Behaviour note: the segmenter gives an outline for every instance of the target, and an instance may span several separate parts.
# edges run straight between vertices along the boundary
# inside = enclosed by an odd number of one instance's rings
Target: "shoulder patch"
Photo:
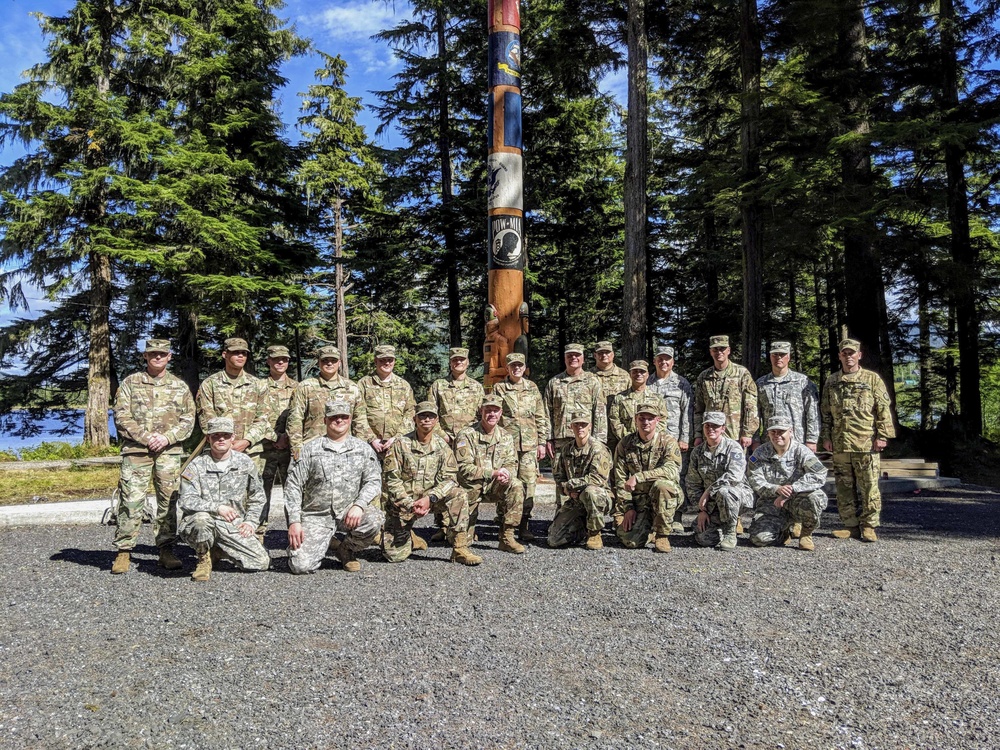
[[[190,482],[194,481],[195,476],[190,469],[186,469],[181,475],[181,478]]]
[[[751,455],[748,460],[751,464],[755,464],[755,466],[758,462],[756,455]]]

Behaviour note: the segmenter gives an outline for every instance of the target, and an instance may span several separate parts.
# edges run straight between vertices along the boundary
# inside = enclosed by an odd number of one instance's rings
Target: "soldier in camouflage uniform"
[[[612,502],[609,480],[612,467],[612,455],[605,445],[591,437],[591,413],[582,412],[571,416],[571,425],[574,431],[574,442],[561,451],[559,460],[553,470],[553,477],[566,499],[557,509],[549,529],[548,546],[555,548],[577,543],[581,538],[586,537],[586,548],[594,551],[603,548],[601,533],[605,517],[611,510]]]
[[[362,440],[350,434],[353,406],[345,401],[329,402],[325,407],[327,433],[325,437],[308,442],[303,447],[298,460],[292,464],[285,487],[285,502],[289,523],[289,568],[294,574],[311,573],[318,569],[336,532],[341,529],[347,534],[335,551],[347,572],[357,572],[361,569],[355,553],[372,544],[381,530],[386,516],[372,503],[380,497],[382,488],[381,467],[373,449]]]
[[[287,426],[292,455],[297,457],[305,443],[312,439],[326,435],[325,404],[335,401],[345,401],[352,405],[352,429],[355,435],[367,441],[365,404],[359,387],[354,381],[340,374],[341,356],[338,347],[327,345],[316,350],[316,357],[318,373],[316,377],[305,379],[296,388],[290,403]]]
[[[619,442],[627,435],[635,431],[635,419],[636,409],[642,402],[653,401],[660,405],[660,414],[665,413],[666,405],[658,394],[647,388],[648,364],[642,360],[631,361],[629,371],[631,386],[613,398],[608,414],[609,430],[608,448],[613,452]],[[658,430],[666,432],[665,425],[662,419],[658,422]]]
[[[800,525],[799,548],[808,551],[815,550],[811,534],[819,525],[822,512],[827,507],[828,499],[823,489],[828,472],[812,450],[795,438],[793,422],[787,415],[770,416],[767,426],[768,443],[758,447],[750,458],[747,480],[756,497],[755,512],[750,530],[750,540],[756,546],[765,546],[781,542],[790,537],[792,525]]]
[[[875,528],[880,525],[881,499],[878,483],[880,472],[880,453],[895,434],[888,391],[878,374],[860,367],[861,345],[857,340],[845,339],[840,344],[841,370],[831,375],[824,385],[821,401],[822,426],[821,436],[825,450],[832,451],[838,510],[845,528],[832,533],[835,538],[858,538],[870,542],[878,541]]]
[[[184,441],[193,431],[195,416],[194,402],[189,387],[183,382],[165,370],[171,358],[169,340],[151,339],[146,341],[144,355],[147,369],[124,378],[115,397],[114,418],[121,445],[122,460],[114,544],[119,551],[112,568],[112,574],[123,574],[129,569],[131,552],[139,536],[149,483],[152,478],[157,500],[157,509],[154,530],[156,544],[159,549],[159,564],[168,569],[180,569],[181,563],[172,550],[176,537],[177,521],[175,503]]]
[[[264,462],[262,480],[266,498],[266,502],[260,518],[260,525],[256,531],[257,539],[263,543],[268,523],[271,500],[271,492],[276,481],[283,482],[287,474],[291,456],[289,438],[287,432],[287,421],[291,398],[298,383],[287,374],[290,358],[288,347],[277,345],[267,347],[267,362],[269,369],[269,376],[263,381],[268,388],[267,417],[272,432],[262,441],[262,458]]]
[[[614,351],[610,341],[599,341],[594,349],[595,369],[594,373],[597,377],[601,385],[603,400],[606,409],[610,409],[614,397],[628,389],[631,382],[628,372],[614,364]]]
[[[196,551],[197,565],[192,575],[194,581],[209,581],[214,561],[226,555],[242,570],[267,570],[271,559],[254,533],[259,524],[265,498],[262,484],[254,462],[248,456],[233,450],[235,422],[227,417],[209,419],[205,429],[211,452],[197,456],[181,475],[181,489],[178,503],[183,515],[179,528],[179,536]]]
[[[601,442],[607,444],[607,409],[600,381],[596,376],[583,370],[583,346],[572,342],[564,348],[565,371],[550,379],[545,392],[545,401],[550,420],[550,431],[547,443],[547,453],[555,466],[559,451],[574,440],[570,419],[571,414],[586,412],[591,413],[592,425],[592,436]],[[561,491],[557,488],[557,499],[561,499]]]
[[[201,385],[196,398],[199,426],[206,433],[208,421],[216,417],[230,417],[235,426],[233,450],[247,454],[254,462],[260,474],[263,470],[262,441],[273,432],[268,420],[269,390],[264,382],[248,373],[244,369],[249,356],[248,342],[240,338],[230,338],[225,340],[222,356],[225,363],[224,369],[208,377]]]
[[[693,450],[686,482],[687,497],[698,504],[699,512],[696,524],[695,541],[702,546],[713,546],[722,551],[735,551],[737,543],[737,524],[741,508],[753,504],[753,494],[745,479],[746,461],[744,449],[734,440],[725,436],[727,421],[726,415],[720,412],[705,412],[702,418],[703,441]]]
[[[615,500],[614,517],[617,536],[625,548],[641,548],[646,546],[651,530],[655,535],[654,550],[663,553],[671,551],[669,536],[675,511],[683,496],[679,484],[681,456],[676,440],[659,429],[661,402],[653,399],[642,402],[636,409],[636,430],[625,436],[616,448],[613,473]]]
[[[775,341],[770,348],[769,356],[772,372],[759,378],[756,382],[762,427],[768,424],[769,419],[774,416],[787,416],[791,420],[796,439],[804,444],[811,451],[816,452],[820,428],[819,405],[819,395],[817,387],[803,374],[789,369],[791,343],[784,341]]]
[[[467,492],[458,486],[455,456],[445,439],[436,432],[438,421],[437,407],[432,401],[424,401],[416,405],[415,430],[397,439],[385,458],[383,478],[387,500],[385,528],[383,538],[383,556],[390,562],[401,562],[409,557],[414,547],[413,522],[433,509],[441,514],[448,541],[453,548],[451,561],[471,566],[480,564],[483,559],[470,551],[468,538],[469,510]]]
[[[481,405],[479,423],[462,430],[456,438],[454,446],[461,486],[467,490],[470,511],[469,536],[474,538],[480,501],[486,499],[497,502],[496,516],[500,526],[499,550],[519,554],[526,549],[514,539],[514,531],[520,523],[524,498],[522,485],[516,476],[518,467],[517,454],[512,438],[499,424],[502,408],[500,398],[488,394]]]
[[[493,394],[502,401],[502,412],[500,424],[512,437],[518,457],[518,467],[517,478],[523,483],[525,496],[521,521],[518,528],[518,536],[521,542],[534,542],[535,536],[531,533],[529,523],[534,504],[534,498],[539,472],[538,461],[545,458],[545,444],[550,432],[550,426],[546,404],[536,384],[523,377],[526,369],[526,359],[524,354],[516,352],[506,355],[507,378],[493,385]]]
[[[749,371],[740,365],[730,362],[729,336],[713,336],[710,340],[710,350],[714,365],[704,370],[699,376],[695,384],[694,428],[695,434],[701,434],[703,414],[708,411],[722,412],[727,417],[726,436],[737,441],[745,449],[750,447],[753,437],[759,426],[756,385]],[[702,438],[698,437],[694,440],[697,447]]]
[[[674,371],[675,359],[673,346],[660,345],[657,349],[654,359],[655,377],[647,383],[647,388],[661,396],[665,403],[665,414],[661,422],[667,433],[676,439],[682,454],[681,478],[680,485],[684,487],[690,455],[689,449],[693,439],[693,421],[694,399],[693,390],[688,380]],[[672,528],[676,534],[684,531],[682,519],[684,508],[684,499],[676,510]]]

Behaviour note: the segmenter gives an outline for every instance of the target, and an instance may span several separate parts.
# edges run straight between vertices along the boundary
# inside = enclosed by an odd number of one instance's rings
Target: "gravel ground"
[[[471,569],[447,564],[448,550],[434,547],[399,565],[383,564],[373,550],[365,552],[361,574],[349,575],[331,561],[312,577],[287,574],[282,531],[269,533],[273,571],[246,575],[224,564],[205,585],[157,570],[147,525],[130,574],[111,577],[110,530],[96,526],[0,530],[0,748],[504,747],[823,748],[997,748],[1000,710],[998,551],[1000,495],[974,487],[887,500],[880,544],[831,539],[835,518],[828,512],[813,555],[790,548],[751,549],[744,538],[732,555],[698,548],[681,536],[669,556],[611,546],[599,552],[532,547],[521,557],[495,551],[496,526],[482,525],[484,565]],[[543,532],[553,508],[542,507],[534,531]],[[194,557],[182,547],[188,572]]]

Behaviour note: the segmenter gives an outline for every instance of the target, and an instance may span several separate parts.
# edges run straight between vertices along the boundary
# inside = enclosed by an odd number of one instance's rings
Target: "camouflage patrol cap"
[[[460,358],[468,359],[469,355],[469,349],[464,347],[452,347],[449,351],[449,359]]]
[[[286,346],[278,345],[272,345],[266,348],[267,358],[276,358],[283,357],[290,358],[290,352]]]
[[[703,424],[708,424],[718,426],[724,426],[726,423],[726,417],[722,412],[714,411],[710,411],[703,414]]]
[[[582,411],[578,412],[571,413],[570,420],[571,424],[583,423],[590,424],[592,420],[591,414],[587,412]]]
[[[416,404],[415,414],[419,415],[422,414],[430,413],[437,416],[439,412],[435,403],[431,401],[423,401]]]
[[[792,423],[789,417],[781,415],[773,416],[768,419],[767,430],[783,431],[792,429]]]
[[[233,352],[240,351],[247,352],[249,355],[250,349],[246,340],[242,338],[234,338],[225,339],[223,351],[226,352]]]
[[[672,346],[662,345],[656,349],[655,355],[656,357],[663,356],[674,358],[674,349]]]
[[[613,347],[611,342],[605,340],[597,342],[595,349],[594,348],[595,353],[604,352],[609,352],[613,351]]]
[[[502,408],[502,402],[499,396],[490,393],[485,396],[481,402],[480,407],[481,409],[485,407],[491,407]]]
[[[395,358],[396,354],[394,346],[390,345],[380,345],[375,347],[375,352],[374,352],[376,359],[387,358]]]
[[[650,414],[657,416],[662,416],[660,404],[653,400],[647,400],[642,402],[636,407],[636,415],[643,413]]]
[[[709,342],[710,348],[721,348],[730,346],[729,338],[728,335],[717,335],[711,336]]]
[[[333,358],[339,360],[342,358],[338,347],[332,345],[328,345],[318,348],[316,351],[316,359],[319,361],[325,358]]]
[[[630,371],[635,370],[641,370],[647,372],[649,371],[649,367],[647,362],[643,360],[635,360],[630,363],[629,368]]]
[[[776,341],[771,344],[769,351],[769,354],[781,353],[782,354],[790,354],[791,350],[791,346],[790,342],[784,341]]]
[[[228,417],[215,417],[208,420],[206,432],[207,435],[222,433],[233,433],[235,429],[233,418]]]
[[[148,339],[145,343],[144,353],[170,353],[170,342],[166,339]]]
[[[509,365],[513,363],[517,363],[526,364],[526,360],[525,356],[521,353],[517,352],[512,352],[506,356],[506,364]]]
[[[844,351],[845,349],[849,349],[855,351],[861,351],[861,342],[855,339],[849,338],[844,338],[839,344],[839,351]]]
[[[345,415],[351,415],[352,411],[351,405],[347,402],[342,400],[337,400],[325,403],[324,412],[326,417]]]
[[[580,355],[584,354],[584,348],[581,344],[577,343],[568,343],[564,348],[564,355],[572,353],[580,354]]]

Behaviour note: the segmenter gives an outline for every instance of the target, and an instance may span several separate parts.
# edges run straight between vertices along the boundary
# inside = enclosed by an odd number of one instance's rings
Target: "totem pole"
[[[525,257],[521,115],[521,65],[519,0],[488,0],[489,48],[489,77],[490,97],[488,119],[489,141],[488,164],[488,303],[486,307],[486,336],[483,353],[486,364],[485,385],[487,389],[506,376],[505,359],[518,342],[518,350],[527,348],[527,329],[528,311],[523,299],[523,273]]]

